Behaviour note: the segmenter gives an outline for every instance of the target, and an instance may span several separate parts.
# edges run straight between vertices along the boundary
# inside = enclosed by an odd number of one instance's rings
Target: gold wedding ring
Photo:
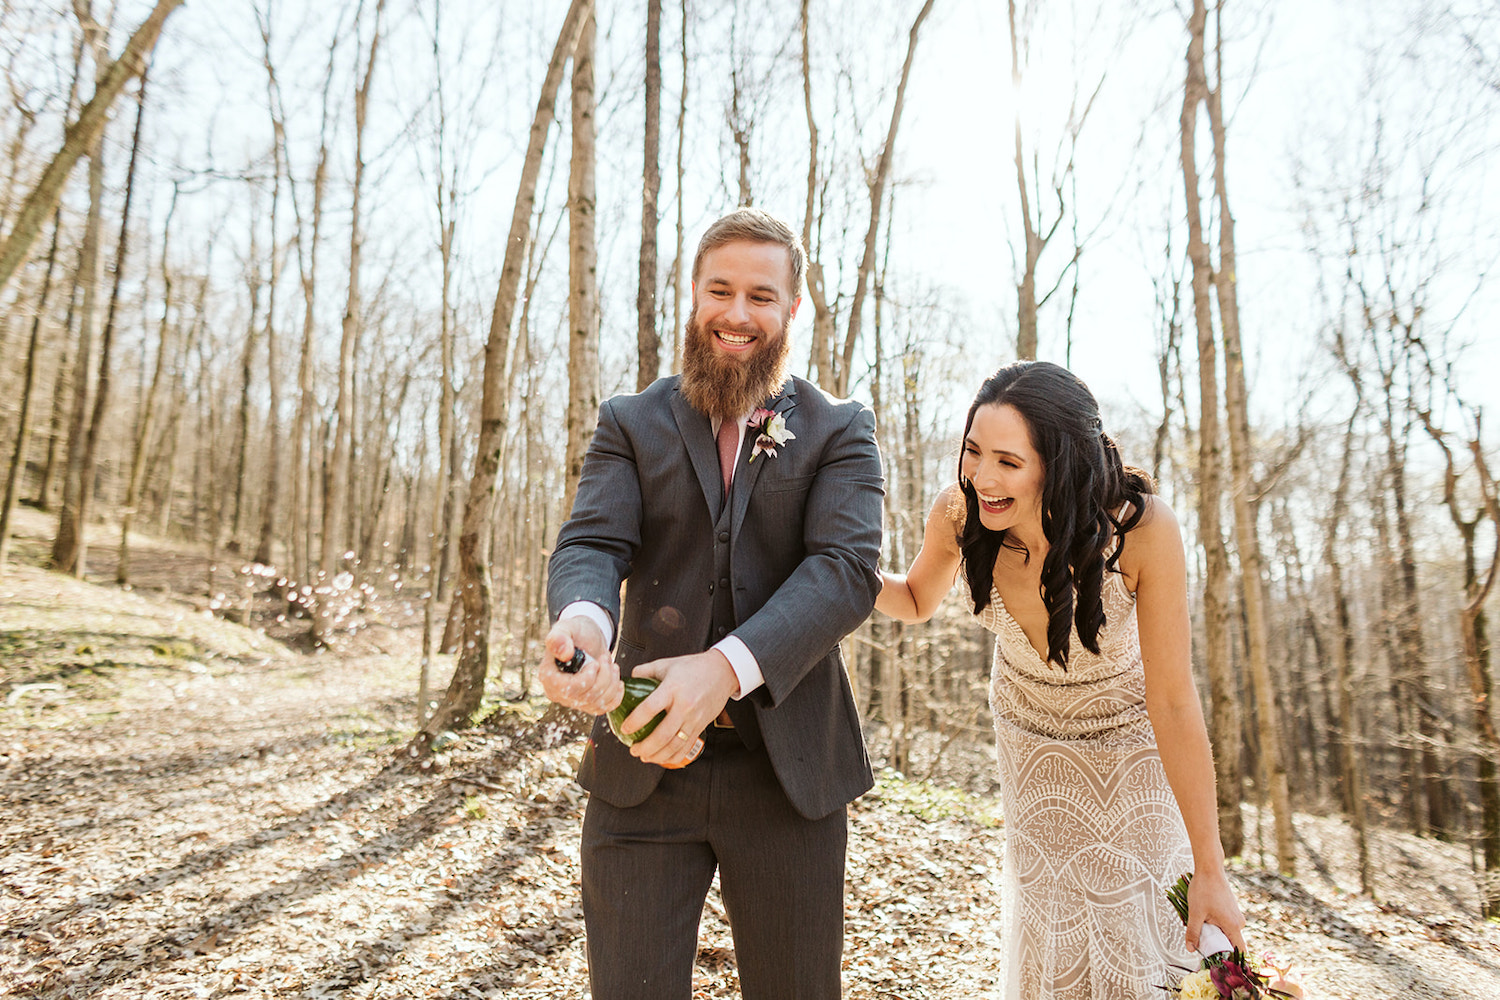
[[[679,730],[676,735],[676,738],[680,740],[687,740],[688,738],[687,734],[681,730]]]

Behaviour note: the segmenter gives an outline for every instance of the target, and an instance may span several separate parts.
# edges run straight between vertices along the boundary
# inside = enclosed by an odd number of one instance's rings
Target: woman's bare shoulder
[[[1135,577],[1143,566],[1165,560],[1180,563],[1183,558],[1183,544],[1180,525],[1171,507],[1160,496],[1148,494],[1143,497],[1140,520],[1124,537],[1119,566],[1131,577]]]
[[[957,552],[966,520],[966,501],[960,486],[955,481],[941,490],[935,499],[927,519],[926,534],[929,540],[940,540],[947,551]]]

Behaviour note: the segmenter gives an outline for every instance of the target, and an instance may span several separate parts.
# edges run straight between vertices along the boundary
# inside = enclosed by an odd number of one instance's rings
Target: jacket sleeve
[[[884,484],[872,410],[852,405],[853,416],[827,443],[807,498],[803,526],[804,555],[797,567],[760,609],[732,632],[746,643],[761,667],[768,697],[775,706],[802,681],[807,672],[870,614],[881,585],[879,570]]]
[[[641,492],[638,464],[630,441],[622,430],[609,399],[602,404],[596,430],[585,457],[572,510],[562,526],[548,564],[547,596],[550,615],[554,618],[573,601],[590,601],[607,611],[615,626],[615,637],[620,635],[620,586],[628,574],[640,544]]]

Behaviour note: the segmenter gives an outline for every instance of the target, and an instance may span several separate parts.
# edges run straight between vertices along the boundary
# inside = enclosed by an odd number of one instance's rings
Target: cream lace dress
[[[1198,967],[1184,947],[1182,923],[1163,894],[1179,875],[1191,869],[1191,852],[1178,806],[1167,782],[1144,703],[1144,675],[1134,599],[1120,573],[1106,572],[1102,588],[1107,624],[1099,633],[1099,655],[1082,648],[1074,629],[1067,672],[1042,660],[994,590],[978,621],[996,635],[990,687],[1005,824],[1002,940],[1006,942],[1006,996],[1010,1000],[1137,1000],[1164,995],[1155,987],[1169,982],[1168,966]]]

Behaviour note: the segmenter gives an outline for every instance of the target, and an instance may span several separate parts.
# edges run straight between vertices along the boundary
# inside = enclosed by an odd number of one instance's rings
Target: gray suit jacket
[[[878,567],[883,479],[871,411],[857,402],[834,399],[804,380],[792,378],[764,406],[782,414],[795,440],[745,465],[755,437],[747,432],[731,495],[727,522],[734,630],[755,656],[766,682],[730,710],[754,712],[753,722],[789,800],[808,819],[826,815],[869,789],[874,782],[838,641],[868,616],[880,586]],[[589,600],[605,608],[618,625],[616,659],[624,677],[639,662],[703,651],[719,638],[711,635],[715,531],[723,491],[710,419],[687,404],[676,376],[658,380],[641,393],[614,397],[603,404],[570,517],[562,527],[549,563],[548,601],[554,619],[571,601]],[[633,758],[598,719],[578,776],[584,787],[620,808],[638,805],[652,793],[663,771]]]

